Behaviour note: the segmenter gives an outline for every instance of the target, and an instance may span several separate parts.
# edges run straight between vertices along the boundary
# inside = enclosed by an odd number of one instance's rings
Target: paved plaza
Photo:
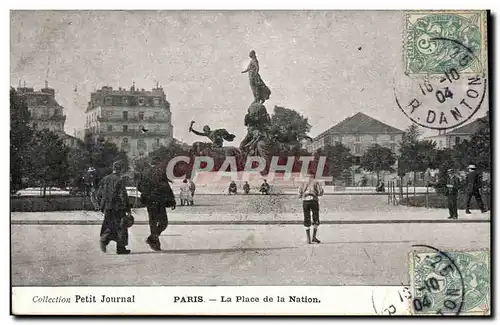
[[[130,229],[129,247],[132,251],[132,255],[114,255],[115,244],[108,245],[108,253],[100,252],[98,242],[101,214],[91,212],[12,213],[12,285],[44,285],[66,286],[79,285],[107,286],[112,285],[138,286],[161,285],[398,285],[409,282],[408,267],[408,254],[414,244],[430,245],[443,250],[480,249],[490,248],[490,232],[489,213],[482,214],[478,212],[466,216],[461,210],[458,221],[447,220],[447,210],[404,207],[389,205],[385,196],[326,196],[322,198],[322,224],[319,234],[322,243],[318,245],[306,245],[304,229],[301,225],[300,201],[291,196],[258,197],[199,196],[194,207],[180,207],[168,213],[171,224],[161,237],[163,251],[154,253],[144,241],[149,232],[144,209],[137,209],[135,213],[138,223]],[[258,205],[265,200],[277,200],[270,206]],[[45,220],[47,224],[37,224],[37,220]]]

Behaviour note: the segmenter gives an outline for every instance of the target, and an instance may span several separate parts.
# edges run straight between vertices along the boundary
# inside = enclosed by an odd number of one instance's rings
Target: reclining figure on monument
[[[211,143],[203,142],[194,142],[192,150],[193,150],[195,154],[202,156],[204,155],[209,156],[214,153],[218,156],[237,156],[241,154],[241,152],[239,148],[232,146],[223,147],[224,141],[234,141],[235,135],[230,133],[225,129],[218,129],[212,130],[207,124],[203,128],[203,132],[196,131],[193,128],[195,121],[191,121],[189,131],[197,135],[206,137],[211,140]]]

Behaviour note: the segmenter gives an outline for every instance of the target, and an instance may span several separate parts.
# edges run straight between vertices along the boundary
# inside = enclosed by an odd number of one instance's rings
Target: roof
[[[319,135],[315,139],[321,138],[328,134],[400,134],[404,133],[404,131],[388,125],[377,120],[363,113],[360,112],[348,118],[347,118]]]
[[[483,121],[487,122],[489,121],[487,116],[481,118],[479,118],[474,121],[463,126],[455,129],[445,134],[448,135],[470,135],[474,134],[479,130],[482,125]]]

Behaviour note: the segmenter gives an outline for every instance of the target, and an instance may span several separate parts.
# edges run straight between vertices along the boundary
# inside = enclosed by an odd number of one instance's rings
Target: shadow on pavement
[[[298,247],[276,247],[274,248],[238,248],[216,249],[183,249],[173,250],[175,249],[167,250],[155,251],[137,252],[131,251],[130,255],[155,254],[212,254],[227,253],[250,252],[257,252],[277,250],[293,249]]]

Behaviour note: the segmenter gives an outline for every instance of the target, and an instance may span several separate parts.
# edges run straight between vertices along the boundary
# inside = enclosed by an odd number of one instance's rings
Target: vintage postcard
[[[14,10],[10,12],[10,108],[11,310],[12,315],[303,315],[437,316],[491,315],[491,128],[489,12],[484,10],[317,11],[182,11],[156,10],[86,11]]]

